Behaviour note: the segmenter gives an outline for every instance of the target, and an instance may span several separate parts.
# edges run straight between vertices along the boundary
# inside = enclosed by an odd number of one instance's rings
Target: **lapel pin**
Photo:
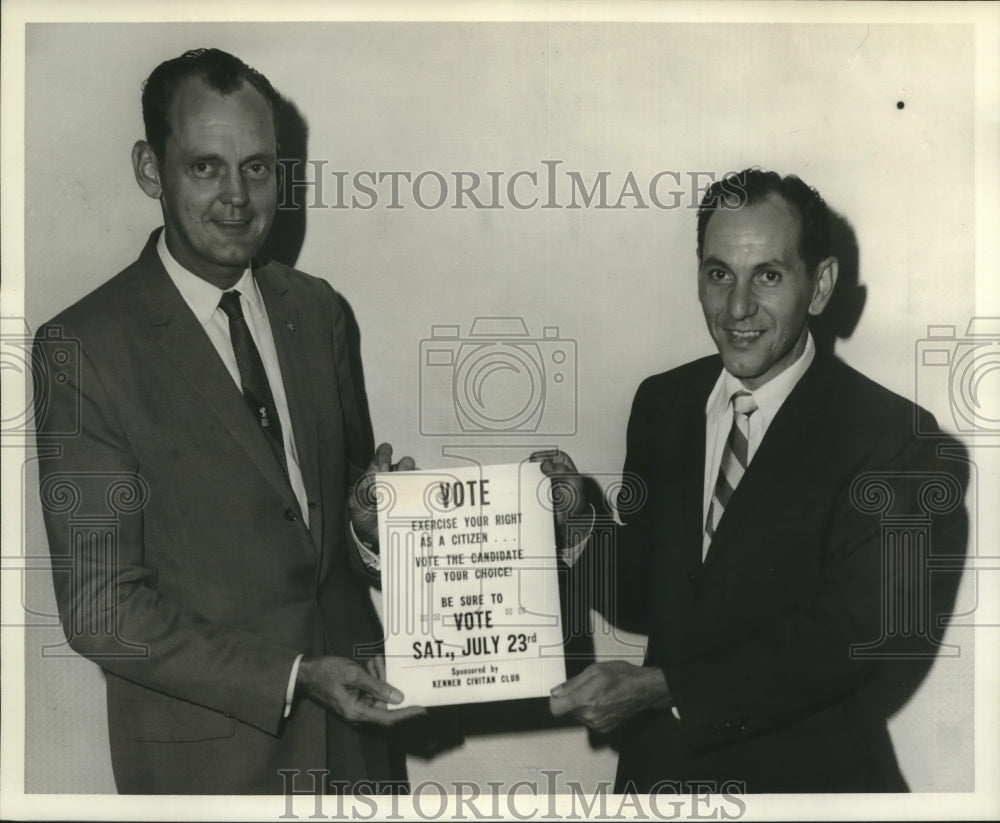
[[[296,326],[294,322],[286,319],[285,323],[286,327],[292,332],[296,332]]]

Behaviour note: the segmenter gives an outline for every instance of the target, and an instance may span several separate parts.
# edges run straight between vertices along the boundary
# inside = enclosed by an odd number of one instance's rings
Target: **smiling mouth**
[[[249,218],[242,220],[214,220],[213,222],[217,227],[226,232],[239,233],[244,231],[251,227],[252,222]]]
[[[764,330],[743,330],[727,329],[726,333],[734,342],[749,343],[755,341],[764,334]]]

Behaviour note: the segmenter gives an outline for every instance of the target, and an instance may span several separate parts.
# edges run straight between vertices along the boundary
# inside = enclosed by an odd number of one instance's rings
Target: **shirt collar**
[[[770,419],[787,398],[814,360],[816,353],[816,349],[811,333],[807,333],[807,339],[805,349],[798,359],[778,375],[752,392],[753,399],[757,407]],[[724,369],[723,370],[708,399],[706,406],[706,415],[713,419],[718,419],[728,410],[731,398],[735,392],[747,390],[739,379]]]
[[[167,247],[163,230],[158,239],[156,248],[160,259],[168,275],[195,316],[203,326],[207,325],[218,307],[223,291],[185,268],[174,258]],[[259,317],[266,317],[263,301],[249,265],[233,288],[241,293],[246,305]]]

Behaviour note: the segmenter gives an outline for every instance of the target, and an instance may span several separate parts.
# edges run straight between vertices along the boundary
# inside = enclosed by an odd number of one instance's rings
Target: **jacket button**
[[[691,585],[697,582],[697,574],[693,572],[689,572],[685,575],[687,580]]]
[[[284,510],[284,516],[286,520],[294,522],[298,519],[298,516],[292,508],[289,507]]]

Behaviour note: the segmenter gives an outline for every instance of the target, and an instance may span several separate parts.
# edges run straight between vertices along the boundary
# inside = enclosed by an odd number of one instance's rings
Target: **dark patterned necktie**
[[[705,531],[710,541],[713,537],[720,521],[724,510],[747,468],[748,462],[749,418],[757,409],[751,394],[745,391],[736,391],[731,398],[734,411],[732,425],[724,450],[717,479],[706,522]]]
[[[264,431],[287,477],[287,469],[281,424],[261,357],[252,337],[243,313],[239,291],[225,291],[220,301],[220,307],[229,319],[230,335],[239,371],[244,398],[255,418]]]

